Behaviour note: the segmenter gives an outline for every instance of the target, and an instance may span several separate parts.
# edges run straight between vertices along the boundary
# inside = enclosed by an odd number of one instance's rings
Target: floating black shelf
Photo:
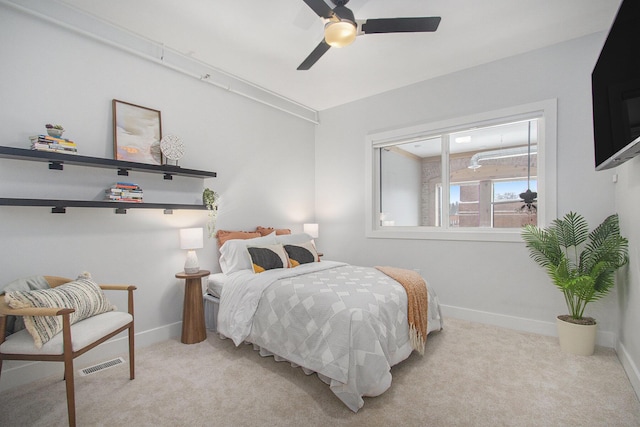
[[[70,207],[99,208],[111,208],[116,209],[116,213],[125,213],[126,209],[134,208],[141,209],[163,209],[168,211],[184,209],[185,210],[203,210],[207,207],[203,205],[191,204],[149,203],[145,203],[108,201],[63,200],[55,199],[36,199],[14,198],[0,198],[0,205],[9,206],[21,206],[52,207],[52,213],[65,213],[65,208]]]
[[[204,178],[217,176],[216,172],[188,169],[172,165],[157,165],[101,158],[87,156],[26,149],[0,146],[0,158],[5,158],[32,161],[48,162],[50,169],[62,170],[64,164],[105,168],[118,170],[118,174],[126,176],[128,171],[138,171],[152,173],[163,174],[166,179],[171,179],[172,175],[179,176]]]
[[[172,165],[156,165],[76,155],[0,146],[0,158],[14,159],[19,160],[45,162],[49,162],[49,169],[63,170],[63,164],[104,168],[117,170],[118,175],[127,176],[129,171],[136,171],[150,173],[162,174],[164,179],[171,180],[174,175],[195,178],[202,178],[217,177],[216,172],[187,169]],[[202,204],[141,203],[91,200],[28,199],[22,198],[0,198],[0,206],[28,206],[51,207],[53,213],[65,213],[67,207],[104,208],[114,208],[116,213],[126,213],[126,209],[163,209],[166,213],[170,213],[174,210],[203,210],[207,208]]]

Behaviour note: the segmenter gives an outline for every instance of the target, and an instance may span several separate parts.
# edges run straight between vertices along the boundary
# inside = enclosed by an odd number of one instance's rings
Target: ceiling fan
[[[343,47],[352,43],[357,35],[377,33],[420,32],[433,32],[437,30],[441,17],[384,18],[378,19],[356,20],[352,11],[345,6],[350,0],[330,0],[336,6],[332,9],[324,0],[303,0],[313,11],[325,21],[324,39],[320,43],[300,65],[296,70],[308,70],[332,47]]]

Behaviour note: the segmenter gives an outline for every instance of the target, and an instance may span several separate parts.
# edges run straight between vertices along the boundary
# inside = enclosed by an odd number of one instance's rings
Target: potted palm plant
[[[585,219],[577,213],[570,212],[561,219],[556,219],[546,229],[527,224],[523,229],[522,236],[533,260],[546,270],[553,283],[564,295],[569,314],[558,316],[557,323],[561,349],[574,354],[590,355],[594,352],[596,332],[596,322],[593,318],[583,316],[588,303],[606,296],[615,284],[615,271],[628,262],[628,240],[620,235],[618,214],[611,215],[591,232]]]

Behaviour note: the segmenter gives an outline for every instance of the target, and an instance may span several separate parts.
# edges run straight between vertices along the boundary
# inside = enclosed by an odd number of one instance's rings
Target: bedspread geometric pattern
[[[351,409],[356,412],[363,404],[362,396],[376,396],[385,391],[391,384],[390,367],[405,359],[411,352],[407,319],[407,299],[405,290],[400,284],[374,268],[347,265],[339,267],[281,279],[268,286],[264,291],[253,320],[251,332],[247,340],[288,360],[331,379],[331,390]]]

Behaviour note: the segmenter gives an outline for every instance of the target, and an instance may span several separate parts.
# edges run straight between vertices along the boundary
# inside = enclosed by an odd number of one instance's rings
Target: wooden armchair
[[[124,330],[128,330],[129,348],[129,361],[130,379],[134,379],[135,375],[134,362],[134,308],[133,291],[137,288],[132,285],[99,285],[102,290],[119,290],[128,292],[128,313],[117,311],[112,311],[96,315],[79,321],[70,325],[70,314],[74,312],[74,308],[31,308],[11,309],[5,301],[4,295],[0,296],[0,376],[3,360],[55,361],[64,362],[64,378],[66,382],[66,388],[69,426],[76,426],[75,411],[74,374],[73,359],[113,337]],[[62,332],[54,336],[40,348],[35,347],[33,339],[27,330],[22,330],[5,337],[7,315],[20,316],[62,316]],[[73,281],[66,278],[51,276],[44,276],[51,288]]]

